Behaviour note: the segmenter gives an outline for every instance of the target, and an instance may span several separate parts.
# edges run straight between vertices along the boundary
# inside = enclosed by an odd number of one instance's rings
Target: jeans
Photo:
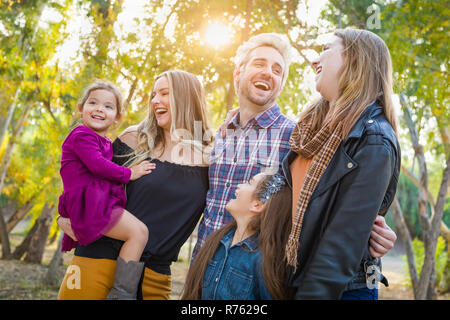
[[[371,289],[365,288],[361,288],[363,289],[349,290],[344,292],[341,298],[341,300],[378,300],[378,290],[377,288]]]

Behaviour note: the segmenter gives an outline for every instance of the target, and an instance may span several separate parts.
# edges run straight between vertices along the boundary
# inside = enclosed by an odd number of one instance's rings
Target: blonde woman
[[[142,277],[142,285],[138,291],[138,297],[145,299],[169,299],[171,288],[170,265],[176,260],[181,247],[195,227],[203,211],[208,187],[208,150],[211,142],[206,112],[205,95],[201,84],[195,75],[182,71],[167,71],[156,78],[151,94],[148,117],[138,125],[126,129],[113,143],[116,163],[130,167],[147,160],[156,165],[151,173],[127,184],[127,209],[146,225],[149,231],[149,237],[141,258],[145,265]],[[74,291],[73,274],[69,271],[60,287],[59,299],[104,299],[114,281],[117,255],[123,242],[104,237],[87,246],[78,246],[75,250],[75,256],[68,270],[78,270],[81,277],[80,286]],[[60,218],[58,223],[65,232],[70,232],[70,225],[67,220]],[[129,284],[126,275],[122,275],[120,284],[125,287]]]
[[[392,69],[389,51],[382,39],[373,33],[365,30],[346,29],[336,31],[319,56],[312,64],[316,71],[316,89],[322,96],[302,113],[290,139],[291,150],[283,161],[283,169],[293,194],[292,213],[293,224],[286,249],[286,255],[290,269],[290,285],[296,288],[296,299],[377,299],[377,279],[382,278],[379,261],[371,256],[369,247],[372,225],[377,223],[377,215],[384,216],[393,200],[396,190],[401,158],[396,133],[398,127],[392,100]]]

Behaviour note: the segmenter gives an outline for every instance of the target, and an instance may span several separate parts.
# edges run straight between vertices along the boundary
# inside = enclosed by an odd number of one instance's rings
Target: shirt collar
[[[247,238],[242,241],[235,244],[234,246],[236,246],[247,247],[249,251],[254,251],[258,249],[258,233],[256,233],[251,236]],[[231,229],[221,240],[222,244],[228,249],[231,245],[235,231],[235,229]]]
[[[241,245],[246,246],[249,250],[254,251],[258,249],[258,233],[256,233],[251,236],[247,238],[241,242]]]
[[[276,104],[265,111],[259,114],[250,120],[249,122],[253,120],[254,121],[262,128],[265,129],[269,127],[278,119],[281,114],[281,110],[277,104]],[[239,122],[240,118],[240,112],[238,112],[232,119],[228,125],[228,128],[234,129],[235,128],[240,128]]]

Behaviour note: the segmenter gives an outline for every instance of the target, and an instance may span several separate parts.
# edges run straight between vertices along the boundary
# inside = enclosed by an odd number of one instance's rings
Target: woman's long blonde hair
[[[329,102],[322,97],[308,106],[300,116],[300,121],[311,121],[313,132],[317,132],[323,126],[329,123],[333,130],[341,121],[343,125],[343,139],[347,136],[365,109],[376,100],[382,106],[386,117],[396,133],[398,126],[398,120],[392,100],[393,93],[392,66],[390,53],[384,41],[378,36],[370,31],[346,28],[342,30],[337,30],[333,33],[343,41],[343,52],[345,59],[342,73],[338,81],[339,94],[334,106],[330,109]]]
[[[213,135],[210,129],[206,109],[206,99],[204,90],[202,85],[196,76],[188,72],[177,70],[165,72],[156,77],[154,83],[159,79],[163,77],[167,78],[169,86],[169,97],[171,117],[171,134],[178,138],[180,143],[191,146],[203,152],[205,151],[205,147],[210,147],[213,140]],[[127,161],[125,165],[130,167],[150,157],[157,146],[161,146],[163,152],[167,142],[164,135],[163,129],[158,126],[156,118],[151,106],[151,94],[149,100],[149,112],[147,117],[138,125],[137,134],[137,145],[131,158]],[[200,130],[201,127],[201,136],[199,136]]]

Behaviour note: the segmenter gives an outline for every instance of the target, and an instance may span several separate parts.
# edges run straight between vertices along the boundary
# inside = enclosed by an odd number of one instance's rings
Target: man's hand
[[[386,223],[384,217],[380,216],[377,216],[370,235],[370,241],[369,239],[370,246],[369,250],[371,255],[375,258],[379,258],[383,256],[392,249],[397,238],[395,233]]]
[[[75,241],[78,241],[72,229],[70,219],[59,216],[57,220],[57,223],[61,230]]]

